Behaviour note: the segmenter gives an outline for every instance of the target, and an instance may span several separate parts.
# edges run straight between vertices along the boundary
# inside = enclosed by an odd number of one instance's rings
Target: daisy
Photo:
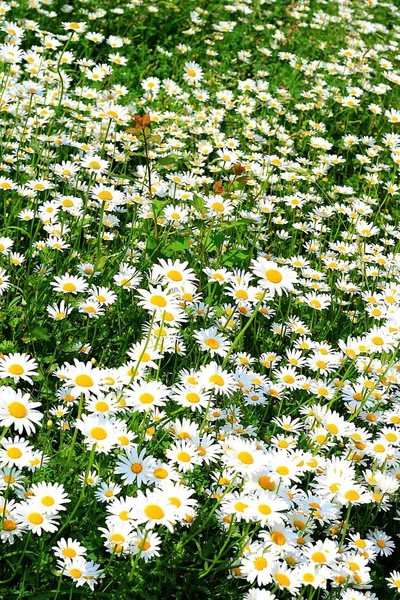
[[[86,548],[80,544],[77,540],[61,538],[57,543],[57,545],[52,548],[56,557],[62,559],[72,559],[79,556],[84,556],[87,552]]]
[[[217,394],[223,394],[230,397],[236,389],[236,384],[234,379],[231,374],[213,361],[206,365],[202,365],[199,374],[199,384],[212,391]]]
[[[368,541],[372,542],[373,545],[372,548],[378,555],[383,556],[389,556],[394,552],[395,548],[395,544],[390,536],[389,536],[383,531],[376,528],[372,531],[369,531],[366,537]]]
[[[85,292],[88,286],[84,278],[67,274],[60,277],[56,277],[50,284],[56,292],[76,294],[81,292]]]
[[[205,390],[202,386],[177,385],[173,390],[173,394],[171,396],[171,400],[172,400],[181,406],[188,408],[193,412],[198,411],[202,411],[206,409],[210,400],[209,392]]]
[[[71,388],[70,394],[77,396],[84,394],[86,398],[92,394],[99,396],[103,387],[103,379],[100,369],[93,367],[92,362],[83,363],[74,358],[74,365],[68,364],[65,374],[66,378],[66,385]]]
[[[85,314],[90,318],[98,318],[104,314],[104,309],[97,300],[93,299],[89,299],[78,303],[78,309],[80,313]]]
[[[38,365],[36,361],[26,354],[14,353],[13,354],[5,355],[0,358],[0,378],[4,378],[8,377],[12,378],[16,384],[21,379],[31,384],[34,384],[30,376],[39,374],[36,369]]]
[[[178,259],[174,261],[170,260],[159,259],[159,264],[153,266],[151,279],[157,280],[156,279],[161,278],[167,285],[173,289],[180,289],[180,286],[193,283],[198,280],[192,268],[188,268],[188,262],[186,261],[182,262]]]
[[[159,286],[156,287],[150,286],[149,291],[142,289],[137,290],[140,298],[138,304],[148,311],[161,313],[170,311],[177,307],[177,299],[169,293],[165,291]]]
[[[108,453],[116,444],[116,431],[113,420],[101,414],[92,414],[90,415],[83,415],[81,419],[77,419],[76,426],[81,433],[85,436],[85,444],[90,451],[94,445],[97,452]]]
[[[102,482],[95,492],[95,497],[97,501],[101,502],[105,502],[107,503],[111,501],[121,492],[122,488],[117,484],[112,482],[108,484],[104,482]]]
[[[298,590],[302,584],[298,576],[298,570],[294,569],[290,569],[285,562],[283,563],[276,563],[272,569],[271,578],[273,583],[278,585],[279,589],[286,590],[293,596],[297,596]]]
[[[33,447],[23,438],[18,437],[12,438],[5,438],[1,441],[2,449],[0,449],[0,466],[5,466],[21,468],[28,466],[32,455]]]
[[[243,475],[251,476],[257,472],[261,471],[266,464],[266,457],[262,451],[258,448],[256,443],[232,436],[231,436],[221,443],[224,452],[222,459],[228,467]]]
[[[33,501],[21,502],[17,507],[16,510],[17,519],[22,525],[35,534],[39,536],[44,532],[55,532],[58,528],[58,523],[55,515],[49,514],[45,511],[43,506]]]
[[[60,511],[66,510],[65,504],[70,502],[65,492],[63,484],[41,482],[40,483],[30,485],[30,491],[32,494],[31,501],[36,503],[40,506],[42,511],[47,514],[56,514]]]
[[[125,395],[128,406],[132,407],[134,411],[141,412],[152,411],[156,407],[164,406],[168,395],[169,395],[169,388],[160,382],[155,380],[153,381],[149,381],[144,381],[133,383],[126,393]]]
[[[282,292],[289,292],[294,291],[294,284],[298,278],[297,273],[293,270],[279,265],[273,261],[269,261],[262,257],[252,261],[251,269],[254,273],[260,279],[259,284],[271,294],[273,295],[277,294],[282,296]]]
[[[139,453],[136,447],[131,447],[125,451],[126,455],[119,458],[116,463],[114,472],[120,475],[125,485],[136,483],[137,487],[141,487],[144,483],[145,486],[150,480],[155,468],[156,462],[153,456],[148,456],[145,458],[147,452],[143,448]]]
[[[108,288],[104,286],[92,286],[90,289],[90,295],[88,301],[94,299],[102,305],[109,306],[115,303],[117,299],[117,295],[113,291]]]
[[[160,548],[162,540],[161,540],[160,536],[152,531],[146,530],[143,532],[139,530],[135,534],[133,539],[132,544],[129,549],[132,554],[135,555],[140,553],[140,558],[147,562],[151,559],[160,555]]]
[[[62,300],[59,304],[55,303],[52,305],[48,305],[46,308],[47,313],[56,321],[64,320],[73,310],[73,305],[68,305]]]
[[[5,270],[0,268],[0,296],[2,296],[5,290],[10,289],[8,288],[12,285],[9,282],[10,277],[7,275]]]
[[[194,332],[194,336],[200,347],[202,351],[208,351],[212,357],[216,355],[224,357],[227,353],[230,345],[228,341],[221,335],[215,327],[212,327],[208,329],[204,329]]]
[[[163,488],[166,483],[172,481],[179,481],[181,478],[181,476],[170,463],[158,461],[155,466],[152,473],[151,478],[152,483],[155,483],[157,487]]]
[[[131,510],[132,518],[139,524],[145,524],[146,528],[151,529],[158,525],[165,525],[173,533],[173,523],[176,518],[176,509],[174,505],[170,503],[162,492],[156,489],[155,491],[146,491],[145,495],[139,490],[136,497],[132,499],[132,506]]]
[[[106,528],[99,527],[98,530],[102,532],[101,537],[105,538],[104,544],[108,551],[111,553],[121,554],[127,551],[133,540],[132,526],[130,522],[127,521],[123,522],[116,522],[108,523]]]
[[[389,588],[396,590],[398,592],[400,592],[400,571],[392,571],[389,577],[385,578],[389,585]]]
[[[104,578],[104,573],[101,571],[99,566],[92,561],[88,561],[82,556],[78,556],[72,559],[68,558],[62,561],[57,562],[58,571],[60,575],[64,575],[71,578],[77,587],[87,584],[90,588],[93,591],[98,579]]]
[[[240,568],[241,574],[248,582],[252,583],[256,581],[258,585],[266,585],[272,581],[272,571],[275,565],[277,565],[278,555],[274,550],[264,548],[261,544],[254,547],[242,560]]]
[[[284,499],[271,493],[266,491],[267,492],[260,492],[253,500],[251,506],[251,511],[253,518],[259,522],[261,526],[280,524],[284,522],[284,515],[282,515],[282,511],[288,510],[290,506]]]
[[[34,409],[42,405],[39,402],[30,402],[30,396],[28,393],[24,394],[19,390],[13,390],[11,387],[1,386],[0,391],[0,424],[5,427],[13,426],[19,433],[23,433],[24,429],[28,435],[35,431],[36,425],[40,424],[43,414]]]
[[[185,472],[193,470],[196,464],[200,464],[201,460],[199,455],[196,451],[196,447],[192,443],[181,441],[182,442],[177,442],[169,448],[166,452],[167,458],[177,465],[177,468],[181,471]]]
[[[191,61],[185,63],[184,68],[185,71],[183,77],[185,81],[192,85],[197,85],[203,78],[203,71],[201,67],[196,63]]]

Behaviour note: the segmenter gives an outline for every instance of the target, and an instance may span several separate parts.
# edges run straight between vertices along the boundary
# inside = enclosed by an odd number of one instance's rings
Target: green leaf
[[[50,332],[47,328],[40,326],[36,325],[31,328],[30,332],[33,337],[40,340],[50,340],[51,336]]]

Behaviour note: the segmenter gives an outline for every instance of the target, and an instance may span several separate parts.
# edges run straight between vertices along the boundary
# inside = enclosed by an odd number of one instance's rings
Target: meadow
[[[400,93],[400,4],[383,0],[73,0],[0,0],[0,600],[148,599],[205,600],[393,600],[400,591],[399,541],[400,433]]]

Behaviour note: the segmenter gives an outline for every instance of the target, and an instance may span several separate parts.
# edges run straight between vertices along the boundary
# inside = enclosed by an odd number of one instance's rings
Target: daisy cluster
[[[8,582],[19,576],[28,555],[38,553],[37,573],[52,569],[48,587],[84,586],[88,593],[122,585],[139,586],[156,563],[160,572],[169,568],[172,550],[176,572],[194,572],[199,580],[219,575],[226,597],[260,600],[296,597],[378,600],[377,593],[400,591],[400,574],[389,561],[396,548],[400,470],[400,229],[398,218],[400,147],[398,91],[400,80],[400,10],[389,2],[338,0],[330,2],[221,1],[213,11],[195,4],[132,2],[68,5],[30,0],[26,11],[20,2],[0,2],[1,217],[0,237],[0,537],[7,557],[11,546],[19,556]],[[148,43],[149,57],[141,56],[135,30]],[[166,24],[179,13],[178,31],[170,33]]]

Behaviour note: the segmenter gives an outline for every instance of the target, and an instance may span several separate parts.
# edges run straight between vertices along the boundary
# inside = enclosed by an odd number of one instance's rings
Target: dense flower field
[[[70,5],[56,0],[0,1],[0,599],[125,599],[376,600],[393,598],[400,590],[399,542],[400,432],[400,125],[400,6],[395,2],[372,0],[82,0]]]

